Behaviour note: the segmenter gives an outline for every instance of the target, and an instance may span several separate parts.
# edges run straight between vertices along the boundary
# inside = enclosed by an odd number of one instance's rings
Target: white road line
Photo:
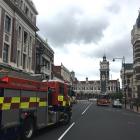
[[[87,108],[82,112],[82,115],[85,113],[92,104],[93,103],[89,104]]]
[[[74,124],[75,126],[75,122],[73,122],[69,127],[60,137],[60,138],[57,139],[60,140],[66,135],[66,134],[73,126]]]
[[[125,115],[131,117],[140,117],[140,115],[136,114],[124,113],[126,112],[122,113],[122,115]]]

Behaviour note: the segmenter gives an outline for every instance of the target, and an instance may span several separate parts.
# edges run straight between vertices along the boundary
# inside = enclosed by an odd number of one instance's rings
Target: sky
[[[120,72],[122,61],[121,59],[116,59],[115,63],[111,60],[114,58],[120,58],[125,57],[125,63],[133,63],[133,48],[131,42],[131,31],[136,20],[140,6],[140,0],[32,0],[34,3],[38,12],[37,21],[37,25],[40,31],[38,33],[42,38],[46,40],[55,53],[54,56],[54,65],[61,65],[61,63],[70,71],[74,71],[76,76],[78,80],[85,80],[86,76],[90,80],[100,80],[100,60],[101,62],[105,53],[106,57],[110,64],[110,79],[115,80],[119,78],[120,80]]]

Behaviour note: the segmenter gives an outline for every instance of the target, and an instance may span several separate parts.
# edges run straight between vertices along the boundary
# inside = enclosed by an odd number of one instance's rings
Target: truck
[[[72,114],[72,107],[70,102],[69,91],[70,90],[69,85],[64,82],[56,80],[54,80],[43,82],[24,79],[13,77],[6,76],[1,78],[0,79],[0,139],[2,140],[9,136],[11,138],[12,134],[16,135],[21,138],[19,139],[27,140],[31,139],[34,133],[40,129],[52,125],[56,124],[60,122],[63,124],[67,124],[70,122]]]

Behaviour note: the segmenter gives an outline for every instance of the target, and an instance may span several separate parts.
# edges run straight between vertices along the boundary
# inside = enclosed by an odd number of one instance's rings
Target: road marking
[[[61,140],[66,134],[73,126],[74,124],[75,126],[75,122],[73,122],[66,131],[62,134],[58,140]]]
[[[107,108],[109,109],[104,109],[105,111],[116,112],[120,112],[122,110],[117,109]]]
[[[131,117],[140,117],[140,115],[136,114],[125,113],[125,112],[121,114]]]
[[[85,113],[92,104],[93,103],[89,104],[87,108],[82,112],[82,115]]]

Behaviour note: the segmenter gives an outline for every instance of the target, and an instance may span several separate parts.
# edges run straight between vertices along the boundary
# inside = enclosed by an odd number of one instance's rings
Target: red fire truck
[[[71,111],[72,111],[70,102],[69,97],[68,95],[69,91],[68,85],[63,82],[57,81],[53,81],[41,82],[23,79],[11,77],[6,76],[0,79],[0,133],[1,137],[7,135],[10,131],[8,130],[12,130],[16,132],[18,129],[18,133],[20,133],[21,138],[26,140],[31,138],[36,130],[55,124],[59,122],[63,122],[63,124],[66,124],[70,122],[71,116],[72,115]]]

